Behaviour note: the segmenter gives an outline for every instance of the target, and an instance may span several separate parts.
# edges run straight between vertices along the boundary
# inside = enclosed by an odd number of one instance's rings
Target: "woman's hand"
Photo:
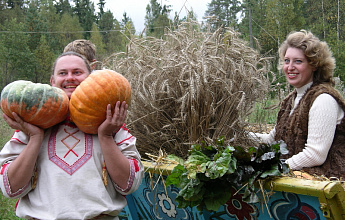
[[[5,114],[3,114],[3,117],[7,124],[13,129],[22,131],[24,133],[30,137],[32,137],[36,135],[42,135],[42,138],[44,134],[44,130],[43,129],[24,121],[14,112],[12,112],[14,119],[13,119],[9,117]]]
[[[125,121],[127,113],[127,110],[128,106],[124,100],[122,103],[119,101],[115,103],[114,113],[112,116],[111,110],[111,106],[109,103],[107,106],[106,114],[106,118],[104,122],[99,126],[98,131],[98,135],[111,136],[119,130]]]

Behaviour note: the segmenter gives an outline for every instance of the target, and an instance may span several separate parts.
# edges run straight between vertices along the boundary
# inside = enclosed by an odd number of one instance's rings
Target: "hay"
[[[244,145],[251,145],[250,141],[244,135],[245,118],[251,111],[256,100],[262,100],[269,90],[269,63],[267,58],[262,58],[258,52],[250,48],[239,36],[234,30],[221,28],[212,33],[201,31],[199,25],[192,23],[184,23],[175,31],[170,31],[166,36],[165,40],[148,37],[144,38],[133,38],[129,44],[126,53],[113,54],[104,64],[109,68],[123,74],[130,81],[132,88],[132,100],[127,119],[127,124],[131,131],[137,138],[137,145],[141,155],[148,153],[156,154],[161,148],[168,154],[174,154],[186,158],[190,145],[204,141],[212,144],[216,138],[223,136],[227,139],[235,137],[237,143]]]

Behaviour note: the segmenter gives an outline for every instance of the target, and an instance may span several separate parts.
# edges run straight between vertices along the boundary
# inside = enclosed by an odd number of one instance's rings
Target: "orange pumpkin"
[[[1,93],[1,110],[8,116],[13,119],[14,119],[12,112],[17,113],[24,121],[40,127],[44,129],[52,126],[64,120],[67,116],[69,99],[66,93],[59,88],[53,87],[47,84],[35,83],[23,80],[19,80],[11,83],[4,87]]]
[[[97,70],[91,73],[75,90],[72,94],[70,99],[69,106],[71,120],[75,123],[80,130],[86,133],[93,134],[97,134],[98,128],[104,121],[106,117],[106,108],[108,104],[111,104],[112,111],[113,110],[117,101],[126,101],[127,104],[130,104],[131,94],[131,88],[129,83],[124,76],[114,71],[106,69],[107,70]]]

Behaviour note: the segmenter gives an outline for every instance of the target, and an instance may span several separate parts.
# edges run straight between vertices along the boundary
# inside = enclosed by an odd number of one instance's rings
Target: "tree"
[[[103,37],[103,41],[105,45],[106,53],[106,55],[110,55],[113,53],[125,50],[125,46],[123,41],[123,37],[121,25],[114,17],[111,11],[107,10],[103,15],[99,22],[99,28],[101,33]]]
[[[2,0],[4,1],[0,1],[0,24],[4,24],[4,22],[13,18],[16,18],[18,22],[20,22],[24,21],[24,15],[25,11],[24,2],[23,0]]]
[[[266,20],[261,31],[260,41],[262,46],[263,53],[267,53],[270,55],[276,56],[277,54],[278,48],[285,39],[288,34],[292,31],[301,30],[304,26],[305,22],[302,11],[303,5],[304,0],[283,0],[285,1],[277,0],[271,0],[267,2],[266,9]]]
[[[74,11],[76,15],[77,15],[79,19],[79,23],[80,23],[84,31],[84,37],[85,39],[89,39],[90,37],[90,32],[88,31],[91,31],[93,22],[96,22],[97,16],[95,15],[95,11],[94,4],[89,0],[74,0],[75,4]]]
[[[47,32],[48,28],[44,18],[43,20],[40,13],[40,11],[36,9],[39,8],[39,4],[38,0],[35,0],[30,2],[27,12],[26,11],[25,24],[26,28],[29,33],[29,40],[28,44],[30,48],[31,52],[32,51],[37,47],[39,43],[41,38],[42,32]]]
[[[208,5],[208,9],[207,9],[205,14],[209,23],[212,27],[213,29],[217,29],[222,26],[227,27],[235,27],[237,23],[237,13],[239,13],[241,9],[241,2],[238,0],[212,0]]]
[[[124,36],[122,32],[120,23],[115,19],[113,28],[108,34],[108,41],[106,44],[106,50],[108,55],[110,55],[116,52],[125,51],[126,46],[124,40]]]
[[[34,56],[36,60],[34,68],[33,82],[36,82],[49,84],[50,80],[51,70],[52,72],[52,67],[55,57],[55,55],[50,48],[46,39],[46,35],[42,35],[38,46],[34,51]]]
[[[45,21],[47,28],[47,33],[45,33],[46,39],[49,46],[52,51],[57,54],[61,53],[63,48],[61,44],[60,46],[59,36],[61,36],[57,33],[60,31],[62,14],[60,14],[57,10],[53,2],[53,0],[46,0],[46,2],[44,5],[42,0],[39,6],[39,12],[41,19]],[[70,12],[67,10],[66,14],[68,14],[72,16]]]
[[[30,80],[32,79],[34,63],[33,56],[28,46],[28,35],[24,33],[25,29],[23,22],[17,22],[17,18],[13,18],[7,21],[6,21],[4,26],[0,27],[2,30],[6,30],[7,32],[1,34],[0,41],[0,65],[1,79],[0,84],[2,87],[11,82],[19,79],[26,80]]]
[[[7,0],[7,3],[8,7],[12,9],[17,7],[19,8],[23,8],[24,6],[24,2],[26,1],[22,0]]]
[[[246,39],[247,41],[252,42],[252,47],[257,48],[258,50],[259,46],[260,45],[254,44],[254,39],[256,39],[260,38],[260,34],[266,19],[266,8],[267,0],[244,0],[242,5],[242,9],[241,13],[242,19],[239,25],[239,30],[242,35],[242,38]]]
[[[57,47],[61,48],[60,51],[63,51],[63,48],[70,42],[76,39],[80,39],[83,38],[83,29],[80,25],[77,16],[72,16],[68,14],[63,14],[61,18],[61,19],[60,23],[56,25],[56,31],[60,34],[57,34],[58,38],[58,42],[59,46]]]
[[[99,21],[105,12],[104,13],[104,9],[105,1],[103,0],[99,0],[99,3],[97,4],[99,7],[98,17],[97,21]]]
[[[136,32],[134,24],[131,18],[127,16],[127,14],[128,13],[124,12],[121,24],[122,28],[124,31],[125,36],[128,38],[130,38],[131,35],[135,35],[135,31]]]
[[[105,44],[103,42],[102,36],[98,29],[97,25],[94,23],[93,22],[91,36],[90,40],[94,45],[95,43],[96,49],[96,59],[98,60],[102,60],[104,58],[105,52]]]
[[[58,0],[56,4],[54,5],[56,9],[56,13],[60,14],[61,15],[65,13],[71,14],[72,16],[72,8],[69,2],[69,0]]]
[[[193,10],[189,10],[191,11],[188,11],[187,16],[182,17],[184,18],[179,18],[179,16],[176,11],[175,14],[174,21],[174,25],[175,27],[177,26],[183,22],[190,21],[190,20],[197,21],[197,15]]]
[[[166,28],[171,27],[173,22],[168,17],[171,10],[169,5],[165,5],[161,6],[156,0],[150,0],[150,4],[147,5],[146,10],[145,22],[146,30],[146,35],[149,36],[153,36],[157,38],[161,38],[164,36],[165,30]]]
[[[114,26],[115,19],[111,11],[109,10],[107,11],[106,11],[100,19],[98,24],[99,28],[100,31],[103,37],[104,43],[107,44],[108,44],[109,40],[109,34],[110,30],[113,30]]]

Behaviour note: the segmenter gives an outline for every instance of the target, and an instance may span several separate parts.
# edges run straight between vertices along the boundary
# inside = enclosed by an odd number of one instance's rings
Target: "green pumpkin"
[[[8,116],[14,120],[12,113],[13,112],[17,113],[24,121],[40,127],[44,129],[52,126],[62,121],[67,117],[68,111],[69,99],[66,93],[59,88],[51,86],[47,84],[35,83],[23,80],[19,80],[11,83],[4,87],[1,93],[1,110]]]

